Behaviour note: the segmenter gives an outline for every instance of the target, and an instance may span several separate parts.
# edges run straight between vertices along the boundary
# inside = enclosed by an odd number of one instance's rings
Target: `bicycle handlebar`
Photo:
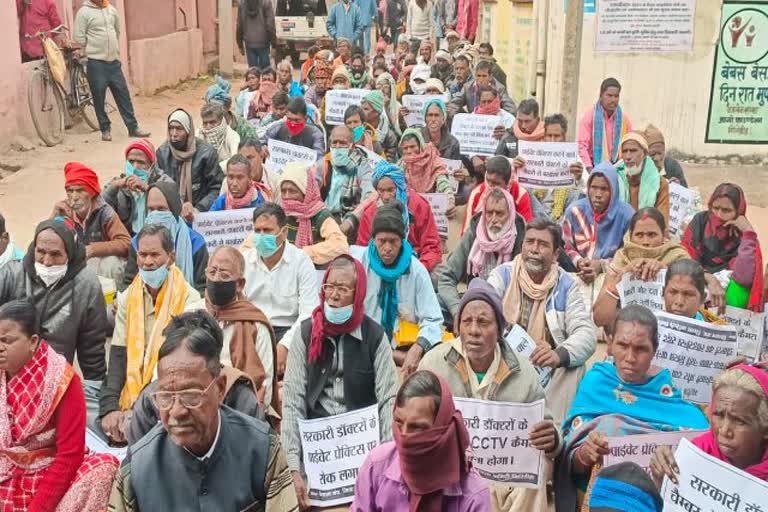
[[[68,27],[67,27],[62,24],[58,26],[47,31],[40,31],[33,35],[25,34],[25,38],[29,39],[34,38],[41,38],[46,36],[49,34],[59,34],[63,31],[69,31]]]

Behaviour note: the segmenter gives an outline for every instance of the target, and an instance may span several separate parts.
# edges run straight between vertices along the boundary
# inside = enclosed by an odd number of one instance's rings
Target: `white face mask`
[[[628,166],[628,164],[625,168],[625,173],[626,171],[627,176],[636,176],[642,173],[643,171],[643,166]]]
[[[64,277],[68,268],[67,264],[60,265],[46,266],[41,263],[35,262],[35,270],[37,274],[47,287],[50,287]]]

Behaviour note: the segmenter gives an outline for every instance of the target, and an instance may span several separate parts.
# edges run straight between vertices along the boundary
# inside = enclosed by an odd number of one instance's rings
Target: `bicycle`
[[[66,47],[61,49],[69,76],[67,80],[58,81],[52,74],[47,53],[44,52],[43,58],[31,74],[28,86],[28,102],[33,123],[39,136],[48,147],[62,143],[65,129],[65,120],[67,115],[71,119],[82,118],[93,131],[99,130],[99,126],[84,66],[76,55],[77,48]],[[32,35],[26,34],[27,38],[39,38],[44,48],[50,34],[60,34],[66,27],[61,25],[49,31],[42,31]],[[65,89],[65,83],[61,82],[68,82],[69,90]]]

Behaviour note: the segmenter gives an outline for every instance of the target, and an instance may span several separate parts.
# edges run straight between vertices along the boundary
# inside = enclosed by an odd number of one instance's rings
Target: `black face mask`
[[[207,296],[212,304],[220,307],[228,304],[235,299],[237,291],[237,281],[211,281],[209,280],[206,285]]]
[[[187,141],[182,141],[178,140],[180,141],[170,141],[170,143],[176,150],[181,151],[186,150],[187,146]]]

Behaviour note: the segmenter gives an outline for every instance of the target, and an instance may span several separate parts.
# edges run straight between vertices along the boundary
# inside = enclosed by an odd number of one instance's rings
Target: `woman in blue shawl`
[[[697,406],[683,400],[681,392],[674,388],[670,371],[650,367],[658,345],[658,329],[656,319],[652,312],[643,306],[633,305],[622,309],[617,317],[614,338],[608,349],[608,354],[613,356],[613,362],[596,363],[583,379],[562,427],[564,439],[563,459],[559,465],[555,481],[556,509],[560,511],[574,511],[586,492],[587,486],[594,469],[600,470],[602,457],[608,453],[607,437],[654,433],[659,431],[706,430],[709,422]]]

